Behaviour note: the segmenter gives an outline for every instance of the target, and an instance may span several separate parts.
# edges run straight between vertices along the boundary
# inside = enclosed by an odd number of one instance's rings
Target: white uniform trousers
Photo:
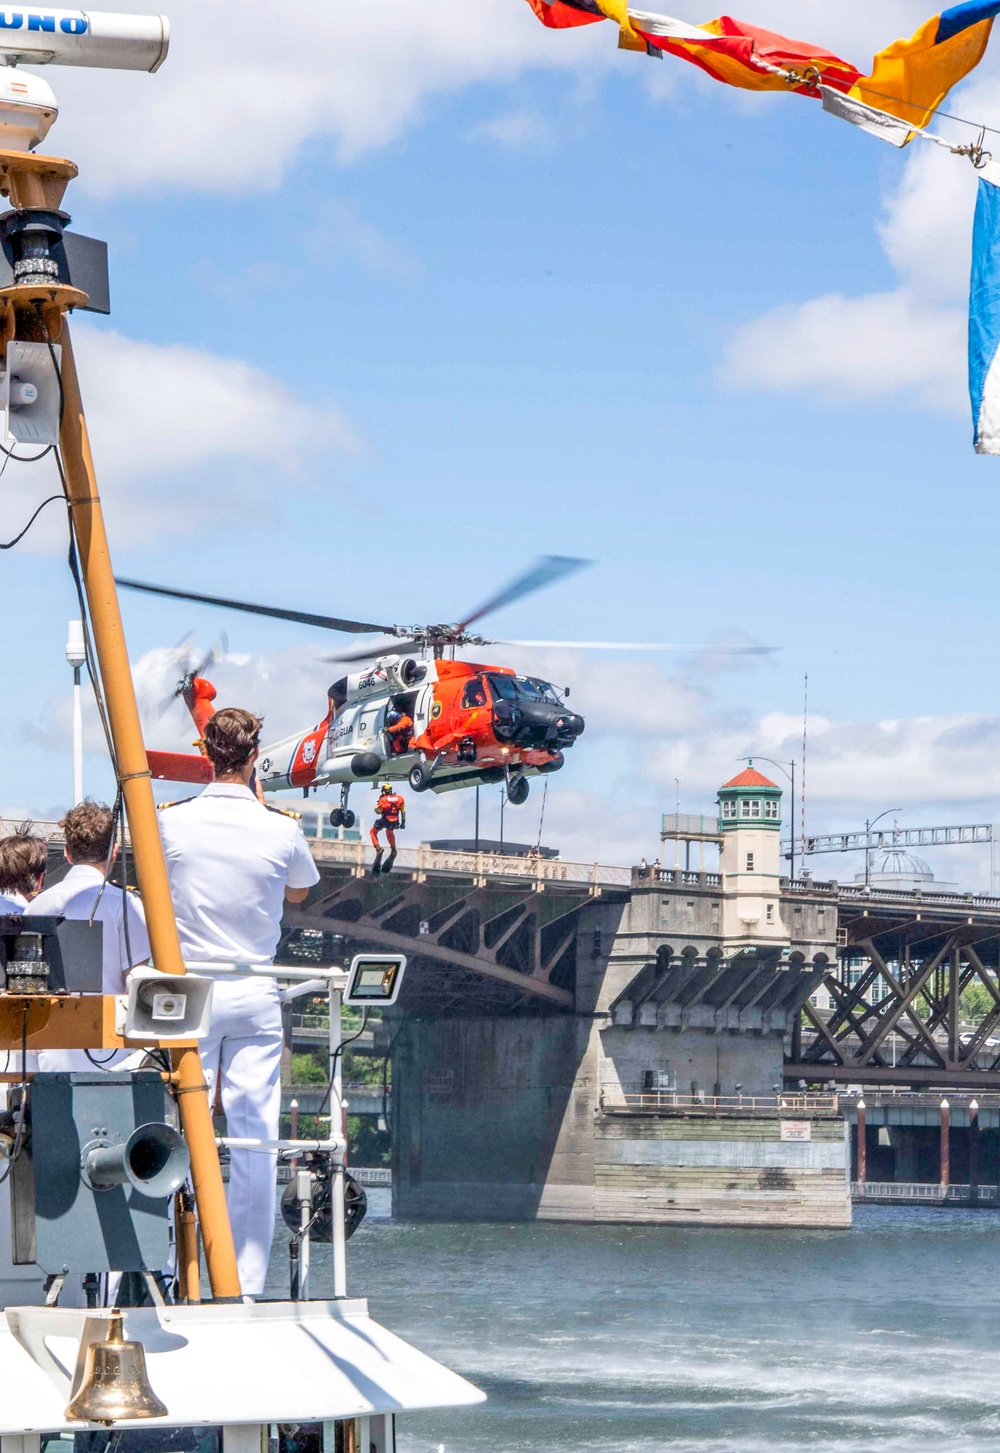
[[[274,979],[248,976],[215,977],[210,1029],[199,1047],[211,1098],[221,1075],[221,1099],[230,1138],[278,1139],[281,1101],[280,1069],[283,1040],[279,992]],[[277,1151],[231,1150],[228,1204],[243,1294],[259,1296],[264,1289],[275,1224]]]

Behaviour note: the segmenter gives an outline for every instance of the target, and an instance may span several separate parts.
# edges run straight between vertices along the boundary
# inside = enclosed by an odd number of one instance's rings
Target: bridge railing
[[[981,893],[945,892],[927,891],[919,888],[908,890],[878,888],[861,884],[846,884],[835,881],[822,881],[810,879],[781,879],[781,893],[798,894],[818,893],[827,896],[834,895],[841,901],[878,901],[897,902],[902,899],[932,906],[959,908],[969,904],[993,910],[1000,908],[1000,897]]]
[[[604,1086],[601,1091],[601,1107],[606,1110],[699,1111],[726,1113],[763,1113],[790,1117],[799,1114],[837,1114],[839,1107],[839,1095],[811,1093],[758,1096],[719,1096],[680,1094],[667,1090],[624,1091],[616,1086]]]
[[[919,1203],[941,1204],[947,1202],[989,1204],[998,1204],[998,1185],[979,1185],[973,1188],[968,1184],[912,1183],[890,1182],[856,1181],[851,1184],[852,1198],[856,1201]]]
[[[632,869],[625,867],[593,863],[583,863],[532,855],[521,857],[497,853],[450,851],[431,848],[423,844],[415,848],[398,849],[395,868],[423,874],[429,872],[447,872],[478,877],[501,878],[539,883],[562,883],[593,887],[629,887],[632,881]],[[366,844],[327,840],[316,840],[310,844],[317,860],[350,866],[360,873],[374,862],[374,850]]]
[[[1,816],[0,821],[0,837],[12,835],[24,826],[32,835],[48,840],[61,841],[63,836],[61,824],[54,821],[44,820],[28,817],[19,817]]]

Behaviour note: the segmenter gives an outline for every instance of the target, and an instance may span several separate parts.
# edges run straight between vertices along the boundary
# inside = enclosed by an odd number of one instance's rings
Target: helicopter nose
[[[574,713],[564,713],[556,720],[556,726],[560,733],[573,739],[581,735],[585,728],[585,720],[580,716]]]

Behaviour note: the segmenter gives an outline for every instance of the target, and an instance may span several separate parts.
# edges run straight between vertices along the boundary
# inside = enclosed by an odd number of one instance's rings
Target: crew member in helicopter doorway
[[[279,992],[273,975],[247,972],[249,965],[268,968],[276,951],[284,902],[300,903],[320,877],[296,818],[260,802],[251,787],[262,721],[247,710],[225,707],[207,722],[203,741],[216,778],[197,797],[161,806],[159,820],[183,958],[215,978],[210,1031],[199,1047],[211,1097],[219,1083],[229,1137],[276,1141],[279,1132],[282,1031]],[[276,1205],[276,1151],[231,1150],[228,1202],[243,1294],[257,1296],[263,1293],[274,1229]]]

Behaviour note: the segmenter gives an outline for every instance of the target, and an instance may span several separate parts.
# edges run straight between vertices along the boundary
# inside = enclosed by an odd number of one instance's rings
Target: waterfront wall
[[[814,1115],[797,1121],[793,1133],[810,1137],[806,1140],[782,1140],[782,1121],[775,1115],[725,1115],[642,1113],[607,1111],[598,1115],[595,1136],[595,1220],[609,1221],[723,1225],[842,1227],[851,1225],[851,1202],[847,1171],[848,1150],[843,1117]]]
[[[789,912],[794,942],[804,948],[787,968],[764,958],[737,965],[724,963],[720,941],[722,893],[718,880],[700,872],[678,892],[655,883],[638,887],[626,902],[597,897],[578,913],[573,1013],[399,1015],[393,1034],[393,1205],[396,1216],[439,1219],[689,1220],[713,1224],[842,1225],[850,1220],[843,1121],[838,1120],[812,1145],[781,1144],[778,1120],[735,1141],[724,1118],[703,1121],[704,1164],[672,1163],[667,1143],[686,1138],[683,1121],[665,1119],[657,1132],[659,1163],[629,1160],[612,1129],[614,1108],[649,1082],[670,1084],[684,1095],[771,1097],[783,1076],[783,1043],[804,966],[836,949],[815,904]],[[661,983],[659,966],[675,965]]]

